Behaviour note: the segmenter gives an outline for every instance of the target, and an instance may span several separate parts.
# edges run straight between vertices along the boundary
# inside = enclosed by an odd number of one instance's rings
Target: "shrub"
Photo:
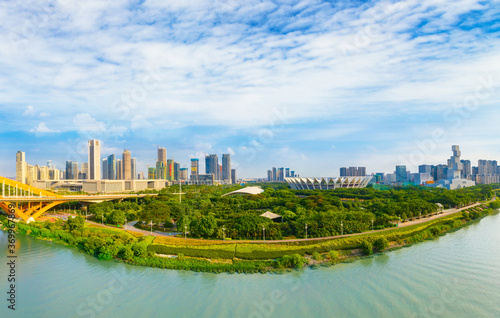
[[[366,255],[370,255],[373,254],[373,244],[366,240],[362,242],[361,247],[363,251]]]
[[[323,258],[321,254],[316,251],[316,252],[313,253],[312,258],[317,261],[321,261]]]
[[[382,251],[388,248],[389,247],[389,243],[387,239],[385,237],[381,237],[381,238],[376,239],[373,244],[373,248],[377,251]]]
[[[134,253],[131,248],[130,246],[126,246],[121,249],[120,254],[121,258],[125,259],[126,260],[132,260],[134,257]]]
[[[286,255],[281,259],[281,263],[286,267],[293,267],[298,269],[302,268],[305,262],[305,259],[299,254],[294,254],[292,255]]]
[[[331,261],[334,261],[338,259],[339,255],[338,251],[333,250],[329,252],[328,256]]]
[[[113,255],[111,250],[110,247],[106,246],[102,246],[99,250],[99,252],[98,256],[99,260],[109,260],[113,258]]]

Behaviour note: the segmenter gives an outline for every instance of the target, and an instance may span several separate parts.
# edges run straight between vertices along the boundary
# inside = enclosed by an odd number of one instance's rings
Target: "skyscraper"
[[[188,177],[188,168],[182,168],[181,167],[180,172],[179,180],[186,181],[187,181]]]
[[[158,149],[158,161],[163,162],[164,162],[165,165],[167,162],[167,152],[166,148],[162,147],[161,147],[159,148]]]
[[[103,179],[107,180],[108,178],[108,169],[107,158],[103,159],[102,160],[102,165],[101,163],[102,171],[102,179]]]
[[[290,177],[290,168],[286,168],[285,171],[285,176],[286,178]]]
[[[137,163],[136,158],[131,158],[131,179],[134,180],[138,179],[137,170]]]
[[[25,154],[24,152],[18,151],[16,155],[16,181],[22,183],[27,184],[28,180],[27,179],[27,163],[25,159]]]
[[[276,182],[277,180],[277,171],[275,167],[273,167],[272,170],[272,181]]]
[[[91,180],[100,180],[101,178],[100,171],[101,173],[100,163],[101,165],[100,152],[100,141],[98,140],[93,139],[88,141],[88,164],[89,162],[88,170],[89,168],[88,175],[88,179]]]
[[[174,178],[172,178],[176,181],[179,181],[180,177],[180,163],[176,162],[174,162]]]
[[[231,182],[232,184],[236,184],[236,171],[235,169],[231,169]]]
[[[116,180],[117,178],[117,172],[116,159],[114,154],[110,154],[107,159],[108,169],[108,179],[111,180]]]
[[[453,154],[448,161],[448,179],[453,179],[460,178],[462,174],[463,166],[460,159],[461,155],[461,153],[460,149],[458,145],[453,145],[452,148]]]
[[[206,166],[206,174],[211,174],[214,176],[214,180],[220,180],[219,175],[219,169],[218,158],[217,154],[211,154],[207,156],[206,156],[205,160]]]
[[[227,182],[230,183],[231,181],[231,159],[230,154],[223,154],[222,163],[222,180]]]
[[[174,160],[172,159],[167,159],[167,163],[166,168],[167,175],[166,179],[169,181],[174,181]]]
[[[268,182],[274,181],[272,179],[272,170],[268,170],[267,173],[267,178]]]
[[[70,180],[74,180],[78,179],[78,172],[79,174],[78,167],[78,162],[74,161],[67,161],[66,164],[66,179]]]
[[[123,178],[123,165],[122,160],[118,159],[116,159],[116,179],[118,180],[122,180]]]
[[[195,158],[192,158],[191,161],[191,178],[192,180],[196,180],[198,179],[199,171],[199,159]]]
[[[396,168],[395,175],[396,173],[396,182],[407,182],[408,180],[406,166],[404,165],[397,165]]]
[[[130,180],[132,179],[131,168],[131,155],[130,151],[125,149],[122,155],[123,179],[126,180]]]

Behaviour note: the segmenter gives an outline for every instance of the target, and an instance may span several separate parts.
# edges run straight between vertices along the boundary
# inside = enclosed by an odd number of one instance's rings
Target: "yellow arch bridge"
[[[0,184],[1,188],[0,197],[0,208],[10,215],[14,212],[16,217],[28,222],[37,220],[41,215],[57,205],[67,202],[73,201],[77,201],[88,204],[93,203],[98,203],[106,201],[118,200],[126,198],[134,198],[147,196],[144,194],[127,194],[105,195],[77,195],[63,196],[49,191],[43,190],[9,179],[0,176]]]

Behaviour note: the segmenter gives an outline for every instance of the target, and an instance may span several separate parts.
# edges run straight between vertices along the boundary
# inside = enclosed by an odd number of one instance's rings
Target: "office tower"
[[[358,167],[358,176],[362,176],[362,177],[366,176],[366,167]]]
[[[107,180],[108,178],[108,171],[107,158],[103,159],[102,160],[102,165],[101,163],[102,171],[102,175],[101,173],[102,179],[103,179]]]
[[[462,178],[467,179],[471,179],[472,175],[472,168],[471,161],[469,160],[461,160],[462,166],[463,167],[462,172]]]
[[[117,172],[116,159],[114,154],[112,154],[108,156],[107,161],[108,169],[107,167],[108,177],[107,179],[112,180],[116,180],[117,178]]]
[[[407,172],[406,167],[405,165],[399,165],[395,167],[397,168],[396,169],[395,173],[396,177],[396,182],[407,182],[408,180]]]
[[[130,180],[132,179],[131,170],[131,155],[130,151],[125,149],[122,154],[122,175],[124,180]]]
[[[181,167],[180,172],[179,180],[183,181],[187,181],[188,179],[188,168],[182,168]]]
[[[118,159],[116,159],[116,179],[118,180],[122,180],[123,178],[123,164],[122,160]]]
[[[231,169],[231,182],[232,184],[236,184],[236,171],[235,169]]]
[[[288,178],[290,177],[290,168],[286,168],[285,171],[285,177]]]
[[[25,159],[25,153],[20,151],[18,151],[16,155],[16,181],[22,183],[26,184],[28,183],[27,172],[28,165]]]
[[[347,167],[341,167],[340,170],[340,177],[347,177],[348,175],[347,171]]]
[[[133,180],[138,179],[137,172],[137,162],[136,158],[131,158],[131,179]]]
[[[93,139],[88,141],[88,179],[91,180],[100,180],[101,178],[100,171],[101,173],[100,163],[101,165],[100,152],[100,148],[101,144],[99,140],[98,140]]]
[[[231,181],[231,159],[230,154],[223,154],[222,163],[222,180],[227,182],[230,183]]]
[[[267,181],[270,182],[272,181],[272,172],[273,171],[269,170],[267,172]]]
[[[284,180],[284,168],[282,167],[278,169],[278,174],[277,181],[279,182],[283,182]]]
[[[167,152],[166,148],[161,147],[159,148],[158,149],[158,159],[157,161],[163,162],[165,165],[167,162]]]
[[[191,161],[191,178],[192,180],[196,180],[198,175],[199,175],[199,159],[195,158],[192,158]]]
[[[290,175],[291,173],[291,178],[295,178],[295,171],[291,171],[291,172]]]
[[[211,154],[206,156],[205,161],[206,167],[205,172],[206,170],[205,174],[211,174],[214,176],[214,180],[220,180],[219,177],[219,167],[218,158],[217,154]]]
[[[42,167],[39,167],[39,171],[38,180],[49,180],[49,171],[48,167],[44,166],[40,166]]]
[[[420,165],[419,168],[419,173],[427,173],[432,174],[432,165]]]
[[[167,173],[166,178],[169,181],[174,181],[174,160],[172,159],[167,159],[166,172]]]
[[[174,173],[174,178],[173,176],[174,181],[179,181],[180,177],[180,163],[176,162],[174,162],[174,169],[173,167]]]
[[[155,175],[155,179],[167,180],[167,162],[159,161],[157,161],[156,164]]]
[[[66,179],[70,180],[74,180],[78,179],[79,174],[78,167],[78,162],[74,161],[67,161],[66,164]]]
[[[36,166],[28,165],[27,166],[27,184],[32,185],[33,185],[33,181],[37,180],[38,178],[38,171],[36,168]]]
[[[460,178],[462,174],[463,166],[460,159],[461,153],[461,152],[458,145],[453,145],[452,148],[453,154],[448,161],[448,170],[447,179],[458,179]]]
[[[148,179],[150,179],[151,180],[156,178],[156,169],[153,167],[148,167]]]
[[[48,160],[47,163],[47,167],[50,169],[54,169],[54,166],[52,160]]]
[[[272,181],[275,182],[277,181],[277,170],[274,166],[272,169]]]

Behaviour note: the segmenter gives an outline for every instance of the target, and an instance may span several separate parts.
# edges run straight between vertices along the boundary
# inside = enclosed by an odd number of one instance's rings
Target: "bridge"
[[[106,201],[119,200],[126,198],[138,198],[146,196],[150,194],[126,194],[104,195],[60,195],[49,191],[43,190],[0,176],[1,191],[0,200],[0,208],[8,214],[14,212],[16,217],[28,222],[35,221],[44,213],[56,206],[63,203],[73,201],[77,201],[88,204],[93,203],[98,203]]]

